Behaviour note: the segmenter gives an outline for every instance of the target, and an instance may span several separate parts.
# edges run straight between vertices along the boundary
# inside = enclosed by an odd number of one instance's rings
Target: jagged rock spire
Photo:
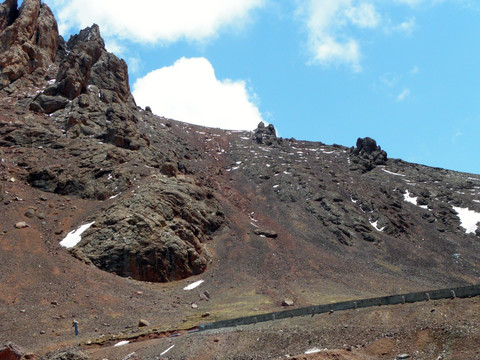
[[[0,91],[25,75],[29,75],[35,72],[45,72],[49,64],[53,62],[56,56],[58,44],[58,30],[57,23],[51,10],[46,4],[42,4],[40,0],[24,0],[20,8],[18,8],[17,0],[6,0],[0,7]]]

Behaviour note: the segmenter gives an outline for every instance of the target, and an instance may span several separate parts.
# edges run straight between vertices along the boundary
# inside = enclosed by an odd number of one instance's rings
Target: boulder
[[[29,227],[29,225],[25,222],[18,222],[15,224],[15,228],[19,229],[23,229]]]
[[[42,112],[48,114],[50,114],[60,109],[63,109],[69,102],[67,98],[58,95],[54,96],[47,95],[43,94],[39,94],[30,105],[30,109],[37,112]]]
[[[148,320],[140,319],[138,323],[138,327],[146,327],[150,326],[150,322],[146,321]]]
[[[204,189],[187,180],[171,177],[166,177],[149,184],[145,184],[131,195],[123,197],[106,209],[96,221],[96,227],[81,237],[83,241],[76,246],[77,256],[86,258],[99,268],[118,275],[144,281],[163,282],[181,279],[204,272],[212,257],[205,244],[224,221],[223,215],[219,210],[219,205],[214,198],[209,198]]]
[[[256,235],[263,236],[270,238],[277,238],[278,236],[278,235],[274,230],[268,229],[264,229],[257,228],[254,232]]]

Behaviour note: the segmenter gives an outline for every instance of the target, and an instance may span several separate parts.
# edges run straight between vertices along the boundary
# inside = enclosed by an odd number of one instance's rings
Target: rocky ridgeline
[[[96,224],[75,251],[75,255],[107,271],[141,280],[156,281],[169,281],[200,273],[206,268],[210,255],[204,244],[223,222],[223,216],[213,195],[186,165],[187,159],[196,160],[194,154],[188,152],[183,140],[167,131],[152,134],[151,128],[158,125],[158,117],[137,107],[130,91],[127,64],[107,51],[98,26],[94,25],[73,36],[66,42],[58,33],[56,20],[47,5],[38,0],[24,0],[19,9],[17,1],[7,0],[0,7],[0,105],[9,112],[0,116],[0,147],[14,150],[8,152],[9,159],[21,168],[20,176],[29,184],[39,190],[67,196],[105,201],[118,196],[118,201],[104,212],[91,215]],[[130,195],[119,195],[133,189]]]

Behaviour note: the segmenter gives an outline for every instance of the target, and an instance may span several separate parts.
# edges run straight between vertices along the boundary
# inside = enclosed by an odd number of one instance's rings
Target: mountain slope
[[[0,343],[10,340],[40,353],[73,343],[71,324],[73,317],[81,323],[81,340],[123,332],[135,332],[140,318],[165,328],[197,325],[208,312],[208,321],[278,309],[286,298],[298,306],[369,296],[479,283],[479,246],[476,213],[480,213],[480,177],[391,159],[371,138],[360,139],[354,148],[276,137],[274,127],[261,125],[253,132],[239,132],[210,129],[166,119],[136,106],[128,85],[128,71],[124,61],[107,52],[96,24],[65,42],[59,35],[50,9],[38,0],[24,0],[19,10],[16,1],[5,1],[0,7],[0,38],[3,47],[0,96],[0,178],[1,182],[0,257],[0,315]],[[67,250],[58,244],[71,231],[87,223],[93,223],[75,247]],[[200,287],[190,292],[182,289],[193,280],[206,280]],[[466,226],[467,215],[473,223]]]

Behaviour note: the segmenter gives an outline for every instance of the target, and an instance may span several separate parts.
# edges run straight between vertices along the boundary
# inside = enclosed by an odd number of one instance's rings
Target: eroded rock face
[[[49,65],[55,60],[58,46],[58,30],[56,21],[52,12],[46,4],[41,4],[41,0],[24,0],[20,9],[16,0],[6,0],[0,7],[0,90],[4,89],[9,93],[15,89],[7,89],[11,84],[25,76],[31,75],[38,76],[45,73]]]
[[[138,280],[161,282],[175,280],[202,273],[206,269],[211,257],[204,243],[209,240],[210,236],[223,223],[223,215],[216,202],[205,189],[196,185],[189,179],[185,178],[181,180],[165,176],[137,189],[134,194],[119,201],[106,210],[97,220],[96,224],[86,233],[74,251],[77,256],[91,262],[101,269]]]
[[[375,166],[380,165],[385,165],[387,160],[387,153],[381,149],[381,147],[377,145],[376,141],[369,137],[364,138],[358,138],[356,143],[356,147],[351,149],[350,153],[352,161],[351,170],[359,170],[362,172],[366,172],[372,170]]]

